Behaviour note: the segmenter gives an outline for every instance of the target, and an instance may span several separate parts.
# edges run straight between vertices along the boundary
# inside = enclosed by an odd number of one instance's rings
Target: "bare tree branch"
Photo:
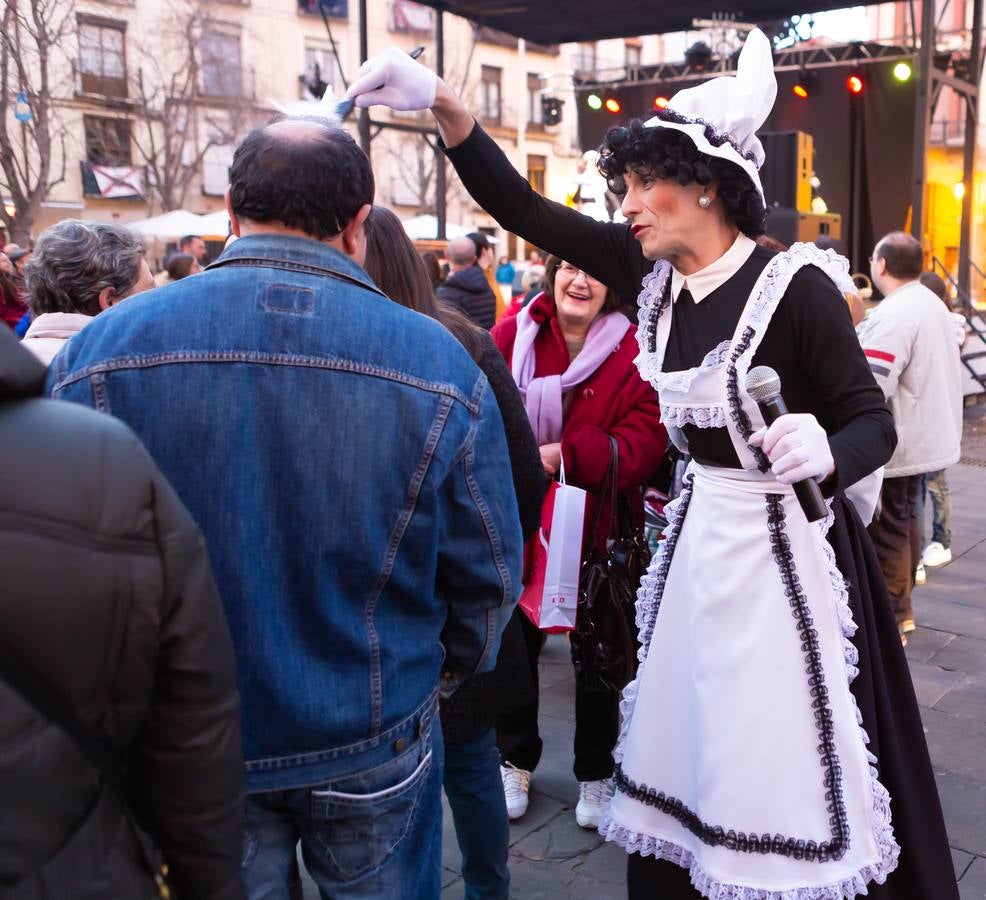
[[[239,96],[215,98],[204,95],[202,83],[202,35],[214,23],[206,0],[171,0],[161,17],[161,28],[154,31],[154,44],[138,48],[138,55],[144,62],[138,69],[135,81],[135,97],[137,125],[134,142],[148,175],[149,199],[164,211],[183,207],[209,153],[214,147],[236,143],[253,124],[258,112],[244,89]],[[199,135],[199,125],[204,126],[205,134]]]
[[[64,150],[66,129],[60,106],[65,85],[55,83],[60,73],[71,70],[64,52],[74,25],[72,0],[5,0],[0,37],[0,193],[9,196],[13,205],[13,215],[0,205],[0,219],[14,240],[26,242],[43,202],[55,186],[64,180],[66,167]],[[22,92],[31,118],[25,122],[15,121],[13,108]],[[57,149],[61,151],[59,172],[51,172]]]

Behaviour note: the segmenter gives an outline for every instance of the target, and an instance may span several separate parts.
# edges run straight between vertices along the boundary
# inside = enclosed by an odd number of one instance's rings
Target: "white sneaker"
[[[946,548],[939,542],[932,542],[924,549],[922,557],[922,565],[933,568],[939,567],[951,562],[952,556],[950,548]]]
[[[926,584],[926,572],[924,563],[922,562],[917,565],[915,572],[915,584],[919,586]]]
[[[501,775],[506,803],[508,818],[514,820],[521,818],[527,811],[529,803],[529,791],[531,771],[520,769],[508,763],[500,766]]]
[[[576,810],[576,817],[578,825],[583,828],[596,829],[614,793],[614,786],[611,778],[603,780],[580,782],[580,795]]]

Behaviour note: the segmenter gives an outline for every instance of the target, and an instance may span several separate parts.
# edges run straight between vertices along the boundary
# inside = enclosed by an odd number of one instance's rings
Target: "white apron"
[[[719,345],[693,370],[670,373],[660,371],[671,325],[668,266],[660,263],[645,281],[641,301],[638,368],[659,391],[663,420],[675,442],[684,447],[682,425],[727,428],[743,468],[739,470],[690,464],[682,496],[669,506],[667,535],[642,582],[636,603],[642,645],[637,678],[624,691],[613,801],[599,828],[602,834],[630,851],[669,860],[689,869],[692,883],[703,896],[717,900],[840,900],[866,893],[869,881],[883,882],[896,865],[899,852],[890,821],[889,795],[878,779],[849,683],[858,674],[847,588],[825,536],[832,520],[809,524],[791,488],[776,481],[762,452],[745,441],[764,421],[743,387],[752,357],[793,274],[806,263],[820,266],[842,288],[845,262],[810,245],[797,245],[769,262],[753,290],[731,341]]]

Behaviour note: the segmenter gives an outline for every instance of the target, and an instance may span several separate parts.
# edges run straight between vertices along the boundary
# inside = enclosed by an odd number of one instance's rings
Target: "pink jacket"
[[[44,364],[48,366],[67,341],[92,321],[92,317],[83,314],[61,313],[47,313],[34,318],[22,341],[22,346],[38,358]]]

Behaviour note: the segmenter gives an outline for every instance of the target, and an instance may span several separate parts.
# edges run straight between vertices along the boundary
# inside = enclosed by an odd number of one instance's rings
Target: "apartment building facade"
[[[177,207],[202,214],[221,210],[233,148],[249,129],[270,120],[277,106],[311,96],[311,86],[320,82],[339,96],[360,67],[358,6],[342,0],[46,0],[61,5],[64,22],[52,68],[51,116],[57,136],[49,148],[52,172],[63,176],[51,189],[34,218],[33,234],[66,216],[130,223]],[[580,149],[576,142],[576,108],[571,90],[573,70],[643,61],[644,39],[549,47],[531,45],[445,14],[445,73],[516,167],[542,194],[564,202],[575,190]],[[393,113],[377,108],[371,113],[375,123],[393,123],[403,130],[372,127],[371,154],[378,184],[377,200],[405,217],[435,212],[435,153],[428,139],[405,130],[407,126],[432,126],[430,115]],[[409,50],[424,45],[423,63],[435,66],[435,10],[406,0],[369,0],[367,18],[370,56],[394,45]],[[449,166],[446,196],[447,222],[486,230],[498,238],[500,251],[520,259],[527,248],[505,234],[466,195]],[[561,122],[545,123],[541,99],[545,94],[561,102]],[[37,0],[16,0],[24,9]],[[357,135],[355,120],[346,124]],[[25,140],[23,149],[37,153]]]

